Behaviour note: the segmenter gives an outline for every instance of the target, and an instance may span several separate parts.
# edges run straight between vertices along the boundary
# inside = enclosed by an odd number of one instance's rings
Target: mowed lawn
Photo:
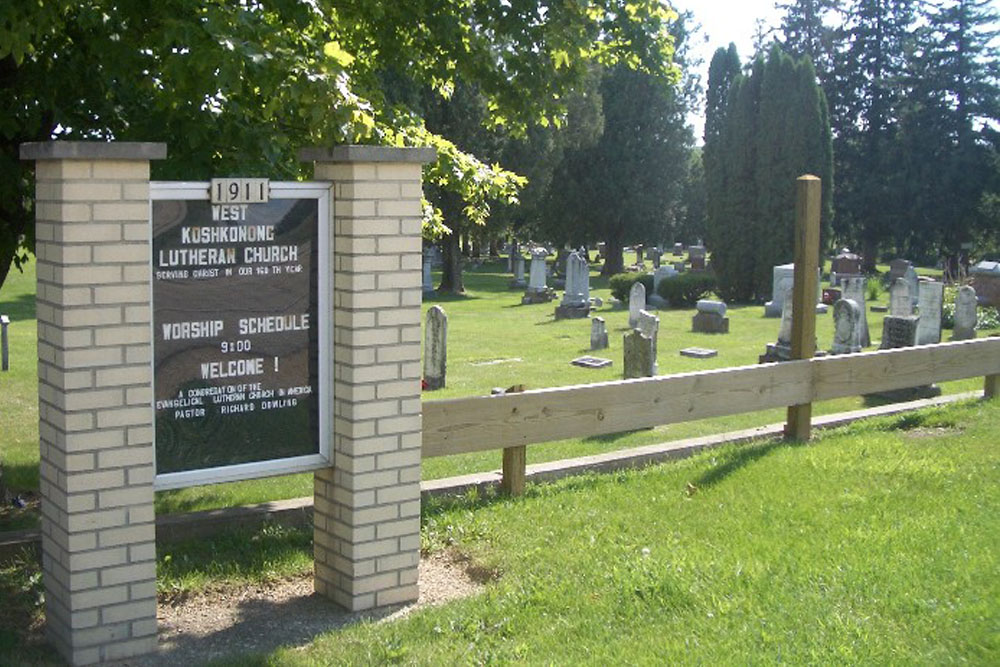
[[[469,267],[465,273],[467,294],[461,297],[425,295],[424,309],[440,304],[449,316],[447,388],[424,394],[424,400],[488,394],[492,388],[523,384],[529,389],[614,380],[622,378],[622,337],[627,331],[627,309],[610,304],[606,279],[599,278],[597,264],[592,265],[592,295],[604,299],[604,305],[593,313],[606,319],[611,348],[593,353],[589,348],[590,319],[554,321],[555,304],[520,305],[521,290],[511,290],[505,263],[496,261]],[[15,489],[38,489],[37,407],[35,378],[34,263],[22,275],[14,271],[0,292],[0,311],[12,314],[11,336],[12,372],[0,377],[0,455],[8,471],[9,483]],[[767,343],[776,340],[779,321],[763,317],[763,306],[737,306],[729,309],[730,335],[698,334],[691,332],[692,310],[658,310],[661,322],[658,347],[659,371],[664,374],[755,364]],[[778,409],[666,426],[632,432],[534,445],[527,450],[529,464],[780,422],[785,411]],[[312,476],[302,474],[157,493],[157,511],[162,513],[205,509],[311,495]],[[500,468],[500,451],[424,460],[423,477],[429,479]],[[820,415],[863,407],[860,397],[815,404],[813,414]],[[611,368],[596,370],[570,366],[571,359],[588,353],[613,360]],[[830,348],[833,334],[832,315],[817,315],[817,341],[820,349]],[[718,357],[700,360],[679,356],[680,349],[693,346],[718,349]],[[942,384],[946,394],[981,388],[979,378]],[[880,338],[882,314],[867,313],[872,339]],[[1,529],[16,527],[0,518]]]
[[[406,664],[998,664],[1000,657],[1000,452],[997,446],[1000,401],[976,402],[869,421],[824,434],[808,445],[768,441],[705,452],[690,459],[626,473],[581,477],[547,485],[531,485],[523,499],[468,499],[424,508],[424,544],[429,549],[456,548],[499,576],[475,597],[419,611],[400,621],[360,624],[321,636],[308,646],[228,660],[231,665]]]

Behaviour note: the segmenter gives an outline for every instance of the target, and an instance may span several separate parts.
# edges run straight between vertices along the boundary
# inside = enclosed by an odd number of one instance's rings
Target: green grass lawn
[[[360,623],[322,635],[308,645],[256,656],[233,656],[222,665],[417,664],[523,663],[528,664],[998,664],[1000,653],[1000,451],[995,443],[1000,401],[977,401],[858,423],[821,434],[807,445],[771,440],[727,446],[686,459],[636,471],[580,477],[529,487],[524,498],[493,497],[430,502],[423,509],[422,528],[425,549],[458,549],[482,567],[500,574],[478,595],[381,623]],[[252,534],[238,532],[161,548],[158,574],[161,593],[272,580],[310,570],[309,531],[267,528]],[[45,655],[43,646],[25,654],[17,632],[37,612],[37,565],[0,573],[12,612],[0,626],[0,657]]]
[[[504,262],[488,262],[465,272],[467,294],[463,297],[425,295],[424,309],[436,304],[443,306],[449,317],[447,388],[424,394],[424,400],[488,394],[492,388],[523,384],[532,389],[621,379],[623,334],[627,331],[627,309],[611,307],[606,279],[598,277],[595,263],[591,281],[593,295],[604,299],[605,305],[593,313],[606,319],[611,349],[592,353],[612,359],[614,366],[596,371],[570,366],[570,359],[589,353],[589,319],[554,321],[555,304],[520,305],[521,290],[510,290]],[[12,371],[0,377],[0,428],[3,460],[12,489],[38,488],[38,465],[34,301],[34,262],[23,275],[13,272],[0,293],[0,311],[12,315],[11,336]],[[661,310],[658,358],[661,374],[754,364],[767,343],[776,340],[778,320],[764,318],[762,306],[738,306],[729,309],[730,335],[692,334],[690,310]],[[785,412],[779,409],[672,425],[634,432],[534,445],[528,449],[528,462],[536,463],[783,421]],[[162,513],[203,509],[309,495],[312,491],[312,475],[302,474],[157,493],[157,511]],[[423,476],[429,479],[500,468],[500,451],[424,460]],[[813,414],[820,415],[862,407],[861,398],[847,398],[815,404]],[[831,346],[833,331],[831,314],[817,317],[817,338],[820,349]],[[720,351],[716,358],[699,360],[679,356],[679,349],[690,346],[709,347]],[[982,387],[980,379],[944,383],[946,394]],[[13,518],[0,516],[0,528],[8,529],[34,523],[34,514]],[[867,313],[873,339],[880,337],[882,314]]]

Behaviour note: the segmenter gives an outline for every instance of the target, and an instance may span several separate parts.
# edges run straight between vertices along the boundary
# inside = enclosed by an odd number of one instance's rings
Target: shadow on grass
[[[709,487],[723,481],[731,475],[743,468],[755,463],[777,449],[782,447],[797,446],[803,443],[792,442],[779,439],[773,439],[764,442],[742,445],[734,449],[726,455],[724,461],[705,472],[693,482],[696,487]]]
[[[22,294],[14,299],[8,300],[6,299],[0,303],[0,314],[9,315],[12,324],[19,321],[36,319],[36,300],[34,294]]]

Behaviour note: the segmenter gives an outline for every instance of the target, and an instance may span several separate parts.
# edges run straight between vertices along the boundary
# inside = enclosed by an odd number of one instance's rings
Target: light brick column
[[[149,161],[166,157],[166,144],[74,142],[22,144],[21,159],[35,160],[38,354],[43,556],[47,630],[52,641],[70,663],[77,665],[125,658],[154,651],[157,643],[153,481],[150,300]]]
[[[303,149],[300,158],[315,163],[315,179],[333,181],[334,275],[334,466],[315,473],[315,590],[352,611],[416,600],[418,592],[421,438],[421,310],[422,288],[421,204],[421,165],[435,158],[433,149],[412,149],[342,146],[331,149]]]

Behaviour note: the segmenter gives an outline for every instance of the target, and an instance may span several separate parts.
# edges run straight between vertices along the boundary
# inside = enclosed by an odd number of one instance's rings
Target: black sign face
[[[178,199],[152,201],[153,336],[156,463],[157,475],[279,459],[319,453],[319,436],[318,199],[273,199],[263,204],[212,205],[208,200]]]

